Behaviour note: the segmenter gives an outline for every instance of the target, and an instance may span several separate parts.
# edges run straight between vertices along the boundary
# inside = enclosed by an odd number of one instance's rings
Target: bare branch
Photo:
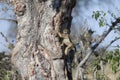
[[[116,38],[109,43],[104,49],[107,50],[109,46],[115,42],[116,41],[120,39],[120,37]]]
[[[7,43],[8,42],[9,42],[7,37],[1,32],[0,33]]]
[[[91,50],[90,49],[88,53],[83,60],[79,63],[78,67],[82,67],[87,61],[91,55],[93,52],[94,54],[94,51],[99,45],[106,37],[113,29],[119,22],[120,24],[120,17],[118,18],[117,18],[115,22],[112,22],[112,24],[106,33],[103,34],[101,39],[98,41],[100,42],[98,42],[93,46]]]
[[[0,20],[4,20],[11,21],[17,23],[17,20],[15,19],[10,19],[0,18]]]
[[[98,42],[92,47],[93,51],[99,46],[99,45],[106,37],[113,29],[119,22],[120,24],[120,17],[118,18],[117,18],[115,22],[112,22],[112,24],[106,33],[104,33],[99,41],[100,42]]]

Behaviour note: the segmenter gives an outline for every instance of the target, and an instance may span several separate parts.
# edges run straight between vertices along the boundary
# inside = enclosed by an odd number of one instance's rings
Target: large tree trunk
[[[10,3],[14,4],[15,8],[15,10],[14,10],[17,16],[18,24],[18,28],[17,43],[14,49],[13,50],[11,61],[17,69],[20,74],[21,74],[22,80],[66,80],[67,77],[70,80],[68,76],[65,73],[65,65],[63,55],[63,51],[60,46],[61,42],[59,41],[59,37],[56,32],[59,28],[61,32],[64,28],[66,28],[70,30],[71,20],[72,20],[71,11],[75,4],[75,0],[14,0]]]

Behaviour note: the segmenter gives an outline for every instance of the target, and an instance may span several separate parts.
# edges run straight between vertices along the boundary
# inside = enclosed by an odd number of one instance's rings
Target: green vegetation
[[[5,52],[1,52],[3,53],[0,53],[0,80],[13,80],[13,79],[17,80],[21,80],[20,76],[17,72],[13,70],[12,65],[10,62],[10,55],[6,55]]]

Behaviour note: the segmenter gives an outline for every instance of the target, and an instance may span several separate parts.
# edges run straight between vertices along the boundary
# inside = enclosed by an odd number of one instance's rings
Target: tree
[[[14,10],[17,17],[18,26],[17,43],[14,49],[13,49],[11,61],[14,65],[19,73],[21,74],[22,80],[66,80],[67,77],[70,80],[72,80],[72,78],[67,75],[66,70],[67,70],[65,66],[65,60],[63,57],[63,49],[61,49],[60,44],[61,44],[61,40],[59,40],[59,37],[56,32],[59,28],[62,33],[63,29],[66,29],[70,30],[70,29],[72,18],[71,14],[72,10],[72,9],[75,5],[76,0],[12,0],[11,3],[12,4],[13,4],[15,8]]]
[[[82,79],[80,80],[84,80],[84,73],[86,66],[87,68],[86,64],[90,58],[90,57],[93,53],[97,59],[95,60],[95,64],[93,61],[92,64],[94,64],[95,70],[94,68],[95,74],[96,76],[97,67],[100,67],[102,72],[103,72],[103,62],[107,61],[105,60],[107,59],[103,59],[103,57],[105,54],[108,48],[109,47],[115,42],[120,39],[120,37],[116,37],[115,39],[112,39],[110,43],[101,48],[102,51],[100,51],[98,46],[102,43],[102,40],[103,42],[105,38],[109,35],[111,31],[119,31],[119,29],[120,17],[117,18],[112,16],[114,14],[110,15],[116,20],[112,22],[111,21],[111,25],[109,25],[106,23],[105,22],[104,18],[106,14],[107,13],[105,13],[102,11],[96,11],[95,13],[94,11],[92,17],[99,21],[99,26],[101,27],[105,26],[109,26],[108,30],[104,31],[104,33],[100,36],[95,38],[97,39],[94,39],[93,36],[94,31],[92,31],[92,30],[88,28],[88,24],[86,27],[86,22],[83,27],[81,27],[79,31],[81,33],[77,33],[80,34],[76,37],[79,37],[76,39],[80,39],[76,42],[79,42],[81,50],[79,53],[80,55],[80,53],[85,55],[85,57],[82,56],[83,60],[82,58],[80,62],[79,60],[79,65],[78,63],[75,77],[76,79],[74,80]],[[116,58],[118,61],[117,61],[113,64],[117,64],[115,63],[119,62],[119,58],[118,56],[118,60],[115,56],[115,60]],[[116,67],[117,66],[113,65],[115,69],[115,70],[119,67],[116,68]],[[119,49],[117,49],[118,51],[118,55],[119,53]],[[90,61],[89,62],[90,64]]]
[[[11,0],[11,4],[13,4],[15,8],[14,11],[17,17],[17,21],[15,20],[9,20],[18,23],[18,28],[17,43],[13,51],[11,61],[14,65],[14,67],[20,74],[22,78],[22,80],[58,80],[72,80],[72,74],[71,69],[71,65],[69,65],[71,62],[71,55],[67,56],[63,54],[68,51],[66,51],[67,45],[61,46],[61,45],[64,40],[60,36],[62,32],[63,34],[65,29],[69,32],[68,37],[70,33],[70,27],[72,19],[71,13],[72,9],[75,5],[75,1],[73,0],[33,0],[28,1],[26,0]],[[115,20],[111,23],[110,27],[107,23],[107,26],[109,26],[108,30],[103,33],[103,35],[97,37],[100,37],[94,40],[93,38],[93,33],[95,32],[88,28],[88,25],[84,25],[82,29],[75,33],[76,36],[73,35],[71,36],[75,38],[75,42],[76,44],[76,40],[80,46],[78,50],[79,50],[76,54],[75,56],[77,63],[76,73],[75,80],[80,80],[78,79],[85,80],[84,75],[86,68],[86,67],[90,66],[89,64],[85,65],[89,60],[90,56],[94,53],[96,57],[91,56],[93,59],[96,58],[95,61],[90,63],[94,64],[94,80],[98,79],[102,80],[103,78],[99,72],[100,69],[103,74],[104,70],[103,63],[107,61],[112,63],[112,70],[116,73],[118,67],[119,61],[119,51],[117,48],[115,52],[111,52],[117,54],[112,56],[108,50],[107,54],[103,58],[103,56],[106,52],[107,48],[113,43],[119,39],[120,39],[120,37],[117,37],[110,42],[107,46],[103,47],[102,48],[102,52],[101,53],[99,49],[98,51],[98,47],[110,32],[116,29],[118,30],[119,28],[120,18],[118,17],[119,18],[114,18]],[[105,25],[106,25],[104,18],[106,14],[102,11],[96,11],[95,13],[94,11],[92,17],[99,21],[99,26],[101,27]],[[70,55],[72,52],[72,59],[73,57],[73,53],[71,49],[69,52]],[[5,39],[7,39],[2,33],[1,34]]]

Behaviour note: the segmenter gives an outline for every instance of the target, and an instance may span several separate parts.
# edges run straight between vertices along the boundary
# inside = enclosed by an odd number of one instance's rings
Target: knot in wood
[[[17,2],[15,5],[15,9],[14,10],[15,14],[19,16],[23,16],[26,10],[26,5],[25,4],[21,2]]]

